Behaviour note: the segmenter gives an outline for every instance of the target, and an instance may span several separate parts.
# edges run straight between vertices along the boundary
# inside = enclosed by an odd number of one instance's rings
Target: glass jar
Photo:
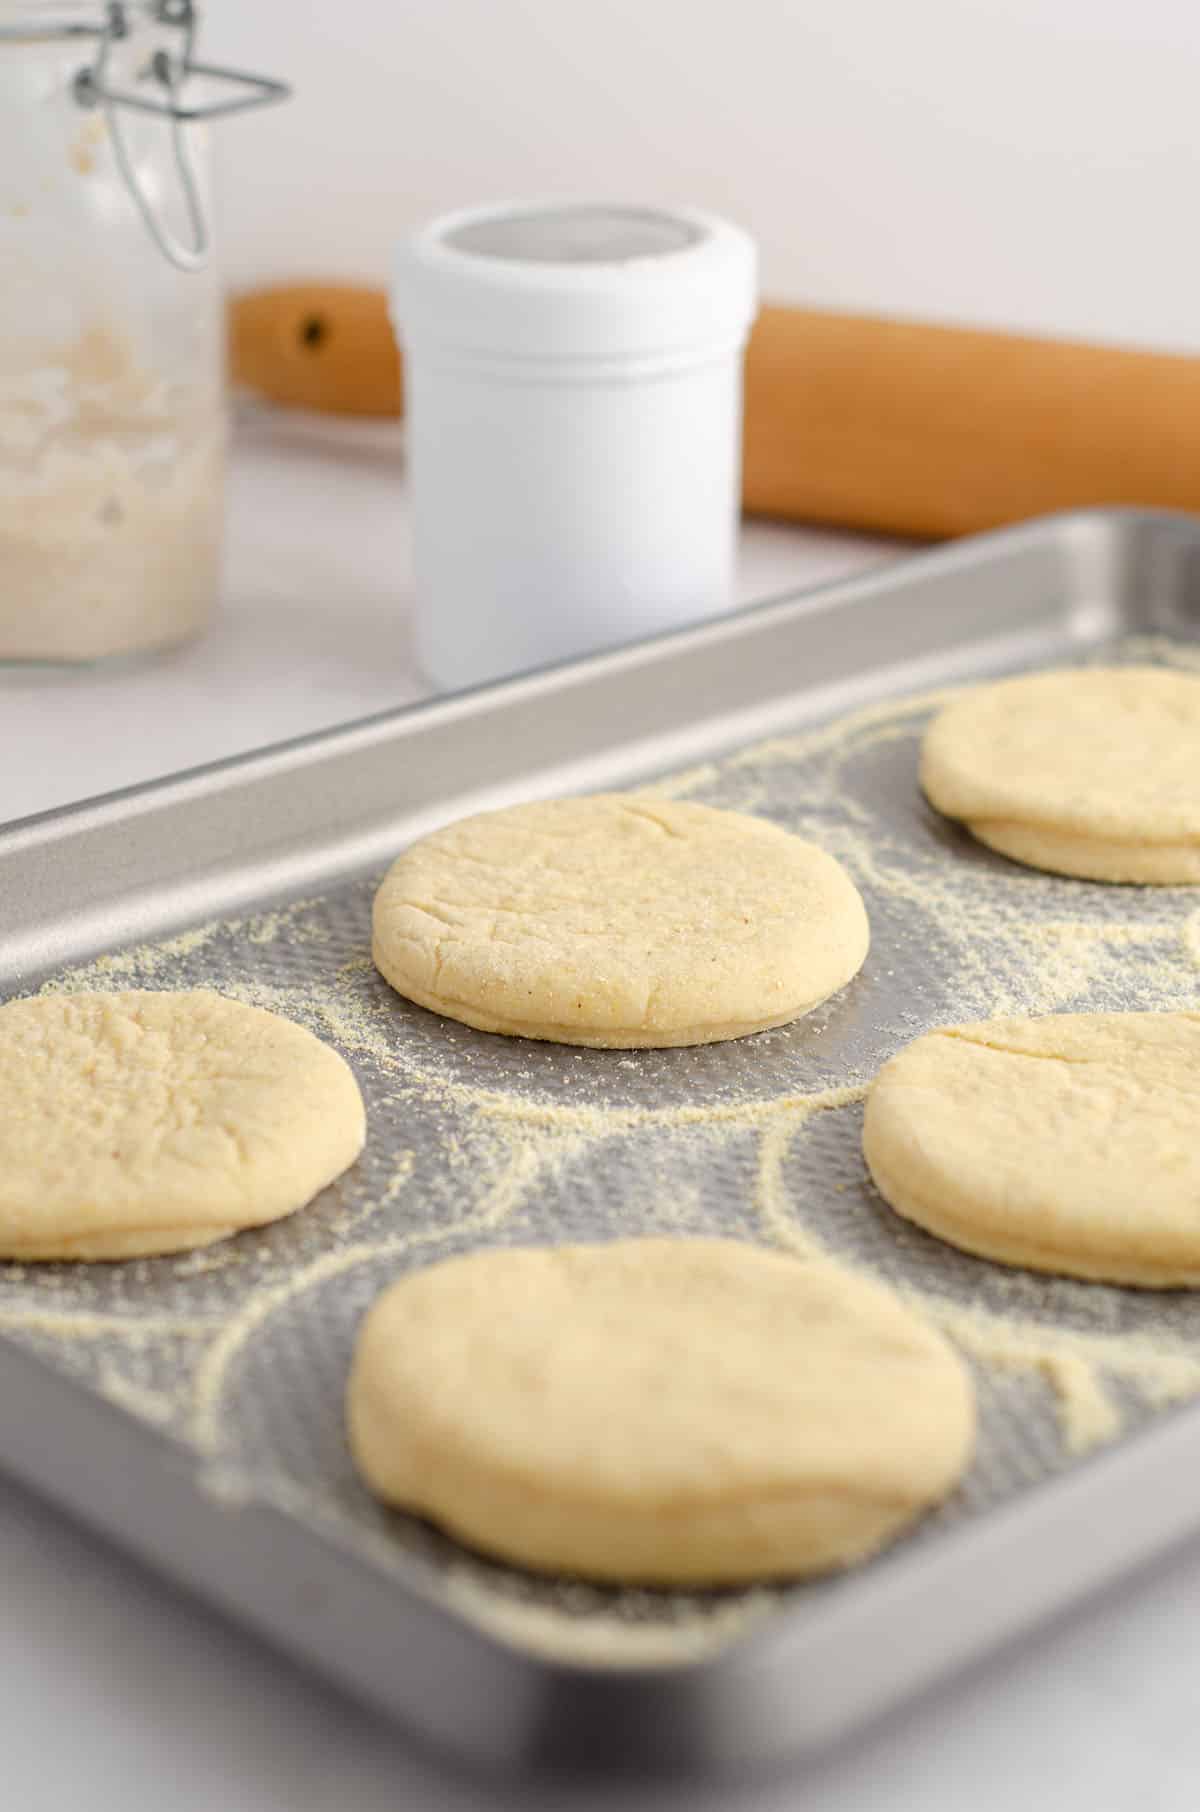
[[[223,305],[217,269],[208,256],[207,117],[283,94],[282,85],[196,64],[191,52],[196,19],[188,0],[129,0],[129,4],[48,4],[46,0],[0,1],[0,661],[90,661],[183,643],[204,627],[216,605],[223,511],[224,411]],[[216,78],[223,99],[194,103],[195,88]]]

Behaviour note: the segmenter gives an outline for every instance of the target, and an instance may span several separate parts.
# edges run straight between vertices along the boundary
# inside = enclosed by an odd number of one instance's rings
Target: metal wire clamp
[[[211,233],[194,167],[187,148],[186,126],[283,100],[291,93],[288,83],[238,69],[196,61],[194,53],[197,19],[193,0],[157,0],[150,13],[155,22],[180,31],[181,43],[177,53],[160,46],[136,77],[148,87],[122,88],[113,85],[108,75],[114,46],[131,34],[128,0],[108,0],[105,23],[94,30],[98,45],[92,63],[79,71],[74,82],[74,96],[82,107],[103,109],[119,171],[153,241],[172,264],[185,271],[203,267],[211,248]],[[188,243],[175,236],[158,216],[134,166],[119,117],[121,107],[165,118],[170,124],[172,154],[186,210],[189,235]],[[183,101],[183,84],[193,75],[231,85],[239,91],[197,105]]]

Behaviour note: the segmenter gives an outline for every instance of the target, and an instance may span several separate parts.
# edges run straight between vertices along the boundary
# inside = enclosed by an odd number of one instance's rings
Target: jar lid
[[[422,227],[402,245],[392,297],[399,337],[477,357],[546,363],[638,360],[665,364],[727,350],[743,341],[756,309],[756,253],[748,234],[726,222],[693,209],[663,210],[608,204],[508,203],[450,213]]]

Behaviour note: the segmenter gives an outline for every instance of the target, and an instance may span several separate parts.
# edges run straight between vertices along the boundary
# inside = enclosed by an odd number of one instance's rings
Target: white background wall
[[[219,129],[227,259],[238,284],[291,274],[384,277],[392,244],[408,223],[449,206],[526,192],[692,201],[739,218],[762,242],[766,290],[785,299],[1191,348],[1200,344],[1200,4],[1195,0],[328,0],[208,0],[205,50],[291,77],[298,91],[290,106]]]

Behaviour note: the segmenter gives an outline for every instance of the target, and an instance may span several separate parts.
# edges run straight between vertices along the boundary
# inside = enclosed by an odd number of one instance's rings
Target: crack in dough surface
[[[861,899],[841,865],[819,848],[761,819],[690,803],[606,795],[528,805],[463,820],[418,842],[395,862],[375,897],[373,953],[382,975],[406,998],[479,1029],[551,1041],[612,1048],[662,1047],[720,1041],[780,1025],[810,1011],[851,980],[866,956],[870,932]]]
[[[47,995],[0,1006],[0,1252],[15,1259],[105,1259],[169,1253],[210,1243],[244,1227],[261,1225],[300,1208],[353,1162],[365,1142],[365,1109],[346,1061],[302,1026],[210,991],[134,991]]]
[[[1200,1014],[1178,1012],[1058,1015],[988,1022],[927,1033],[886,1063],[867,1096],[863,1152],[877,1187],[894,1209],[942,1239],[985,1258],[1064,1275],[1151,1287],[1200,1285]]]

